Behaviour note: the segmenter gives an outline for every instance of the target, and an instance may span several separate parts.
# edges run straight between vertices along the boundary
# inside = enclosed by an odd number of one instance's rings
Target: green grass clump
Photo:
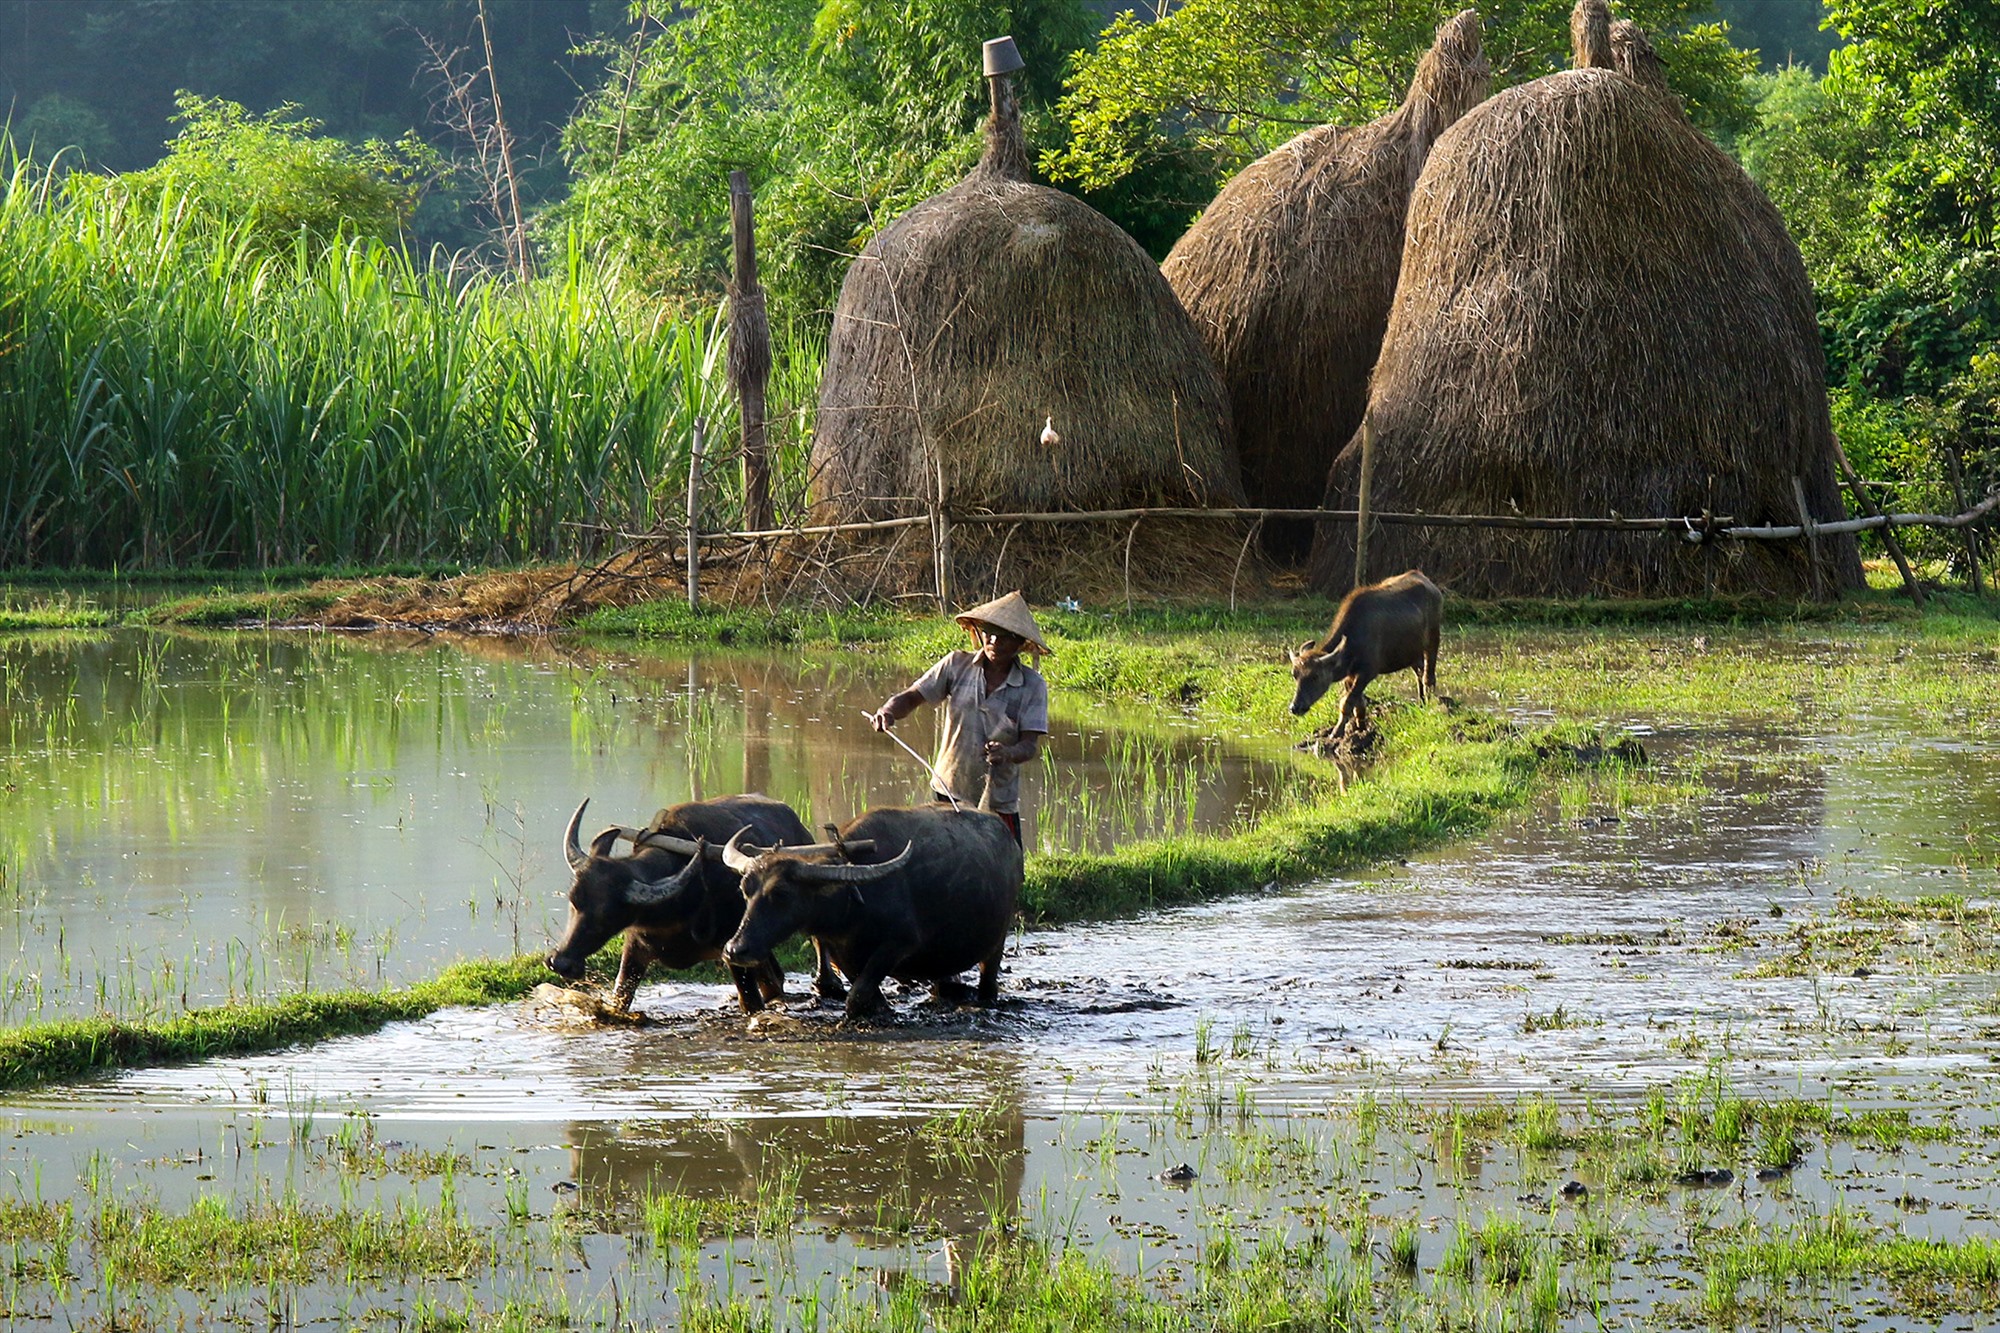
[[[295,1043],[378,1029],[388,1022],[422,1017],[442,1007],[483,1005],[522,998],[548,976],[540,956],[505,961],[474,961],[456,964],[435,979],[397,990],[307,993],[272,1002],[243,1003],[193,1010],[165,1021],[130,1023],[104,1016],[33,1024],[0,1032],[0,1088],[16,1088],[118,1068],[188,1061],[281,1048]]]
[[[38,603],[22,608],[0,608],[0,631],[56,629],[84,629],[105,628],[117,622],[117,616],[104,608]]]
[[[96,1253],[107,1278],[203,1291],[246,1281],[309,1282],[331,1271],[460,1276],[488,1266],[493,1250],[485,1231],[466,1222],[456,1209],[427,1210],[411,1202],[392,1211],[313,1205],[294,1198],[237,1205],[218,1195],[198,1197],[186,1212],[171,1212],[154,1203],[104,1202],[88,1224]]]

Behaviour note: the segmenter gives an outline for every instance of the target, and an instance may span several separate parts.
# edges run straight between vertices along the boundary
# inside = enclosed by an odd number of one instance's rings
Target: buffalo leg
[[[1003,939],[1002,945],[981,963],[977,992],[979,1004],[989,1007],[997,1005],[1000,973],[1005,944]]]
[[[813,942],[816,956],[815,973],[812,990],[817,999],[830,1002],[844,1000],[849,992],[835,971],[829,952],[816,938]]]
[[[1427,630],[1420,682],[1420,699],[1424,698],[1424,692],[1427,688],[1429,698],[1435,700],[1438,694],[1435,672],[1435,668],[1439,650],[1440,631],[1435,625]]]
[[[729,967],[730,973],[737,989],[742,1010],[746,1013],[760,1012],[765,1003],[759,989],[760,972],[770,963],[766,961],[747,967]]]
[[[655,955],[636,932],[627,931],[618,975],[614,984],[611,1008],[616,1012],[629,1012],[633,1000],[646,972],[655,959]]]
[[[880,986],[894,964],[907,954],[907,950],[901,945],[878,947],[850,979],[852,984],[845,1005],[845,1019],[866,1018],[888,1011],[889,1007],[880,992]]]
[[[1334,733],[1336,737],[1348,735],[1357,726],[1365,731],[1367,724],[1365,689],[1371,678],[1357,676],[1350,679],[1342,697],[1340,721]]]

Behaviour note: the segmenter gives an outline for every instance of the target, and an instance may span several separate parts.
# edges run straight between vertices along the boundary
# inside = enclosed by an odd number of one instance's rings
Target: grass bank
[[[106,1016],[33,1024],[0,1032],[0,1088],[20,1088],[120,1068],[172,1063],[269,1050],[335,1036],[372,1031],[392,1021],[417,1018],[448,1006],[491,1004],[521,998],[548,975],[538,957],[505,962],[474,961],[454,965],[435,979],[404,988],[381,991],[346,990],[302,994],[267,1003],[246,1002],[194,1011],[161,1022],[124,1022]]]

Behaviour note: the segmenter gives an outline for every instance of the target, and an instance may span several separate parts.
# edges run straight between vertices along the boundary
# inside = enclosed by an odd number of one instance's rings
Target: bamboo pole
[[[694,425],[689,464],[686,509],[687,557],[686,564],[687,601],[690,611],[698,610],[699,588],[699,551],[701,539],[698,529],[700,476],[704,446],[705,420],[697,416]]]
[[[1920,610],[1925,606],[1925,597],[1892,527],[1885,525],[1882,530],[1883,540],[1903,579],[1906,588],[1915,606]],[[1865,516],[1879,517],[1882,512],[1870,496],[1836,437],[1833,442],[1835,458],[1852,493]]]
[[[1362,447],[1359,484],[1357,499],[1353,587],[1365,586],[1367,579],[1367,550],[1370,528],[1370,516],[1375,458],[1374,435],[1371,415],[1364,413],[1361,429]]]
[[[731,322],[728,369],[740,406],[745,528],[769,528],[772,524],[766,421],[768,380],[771,367],[770,333],[764,293],[759,284],[753,226],[752,193],[746,171],[736,170],[729,175],[734,271],[729,293]]]
[[[1371,525],[1559,531],[1702,532],[1702,515],[1642,519],[1375,512],[1368,516]],[[1140,507],[1116,510],[956,514],[953,524],[980,526],[995,524],[1125,522],[1138,518],[1250,519],[1292,518],[1331,522],[1355,522],[1359,511],[1298,508],[1251,508]],[[2000,491],[1961,514],[1895,513],[1857,519],[1813,523],[1820,536],[1846,535],[1888,527],[1958,528],[1983,519],[2000,506]],[[878,531],[933,524],[933,516],[926,515],[848,523],[705,533],[702,540],[758,540],[803,535]],[[1739,526],[1731,516],[1714,516],[1714,537],[1755,540],[1797,539],[1805,534],[1803,525]],[[619,532],[619,536],[641,541],[658,534]]]
[[[1975,530],[1970,524],[1960,529],[1968,564],[1969,579],[1973,592],[1982,599],[1986,596],[1981,574]],[[1967,507],[1962,477],[1960,452],[1955,442],[1945,446],[1953,490],[1953,498],[1962,511]]]
[[[1795,473],[1792,478],[1792,486],[1796,505],[1801,518],[1801,527],[1806,539],[1809,570],[1814,599],[1822,600],[1824,596],[1821,565],[1818,528],[1810,512],[1801,478]]]

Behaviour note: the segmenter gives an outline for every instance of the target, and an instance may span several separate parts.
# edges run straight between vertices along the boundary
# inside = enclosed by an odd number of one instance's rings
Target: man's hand
[[[983,747],[983,755],[987,763],[992,764],[1018,761],[1017,747],[995,740],[988,740]]]
[[[881,732],[886,732],[892,729],[895,719],[891,713],[886,703],[882,708],[869,715],[874,730]]]

